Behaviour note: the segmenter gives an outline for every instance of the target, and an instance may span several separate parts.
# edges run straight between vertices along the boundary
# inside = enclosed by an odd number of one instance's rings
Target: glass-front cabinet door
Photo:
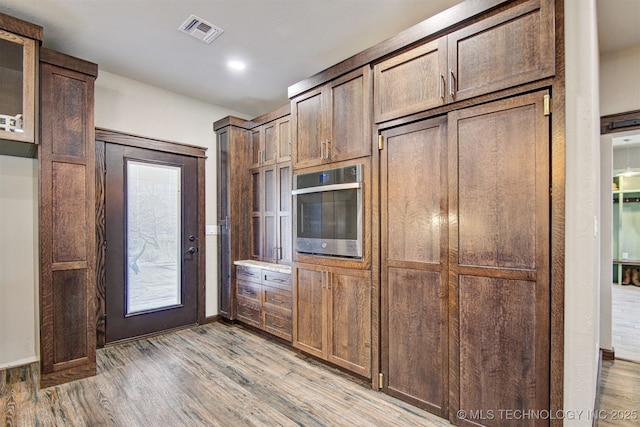
[[[35,70],[36,66],[35,57],[36,44],[35,40],[20,36],[0,29],[0,139],[34,143],[35,113]]]

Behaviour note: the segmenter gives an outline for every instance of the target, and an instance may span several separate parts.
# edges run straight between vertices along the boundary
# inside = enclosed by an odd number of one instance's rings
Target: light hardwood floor
[[[623,286],[616,284],[612,284],[612,341],[616,359],[617,358],[640,362],[640,287],[631,285]]]
[[[107,347],[98,351],[98,376],[42,390],[36,390],[24,381],[13,384],[0,383],[0,425],[15,426],[292,426],[450,426],[448,422],[388,396],[371,390],[352,378],[241,327],[214,323],[155,337]]]
[[[600,384],[599,410],[602,417],[597,423],[598,427],[613,427],[640,426],[640,364],[622,360],[603,361]]]

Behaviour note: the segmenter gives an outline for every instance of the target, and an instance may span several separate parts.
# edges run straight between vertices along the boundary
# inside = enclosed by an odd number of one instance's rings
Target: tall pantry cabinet
[[[96,294],[95,182],[94,115],[94,85],[98,69],[97,65],[44,48],[40,52],[40,89],[41,137],[39,149],[41,275],[40,280],[40,314],[41,386],[45,387],[93,375],[96,371],[96,328],[94,302]]]

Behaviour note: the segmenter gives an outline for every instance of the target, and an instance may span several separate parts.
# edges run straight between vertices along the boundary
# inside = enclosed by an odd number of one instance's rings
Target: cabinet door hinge
[[[544,114],[545,116],[549,116],[552,112],[552,99],[549,94],[545,94],[543,99],[544,101]]]
[[[384,139],[383,135],[379,135],[378,138],[378,149],[381,150],[384,148]]]
[[[384,385],[384,375],[383,373],[379,373],[378,378],[378,387],[379,389],[383,389]]]

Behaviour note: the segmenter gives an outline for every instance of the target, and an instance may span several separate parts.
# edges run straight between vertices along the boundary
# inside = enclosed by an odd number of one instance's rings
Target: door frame
[[[198,272],[197,277],[197,295],[196,320],[198,324],[206,323],[206,305],[205,296],[206,278],[205,274],[206,268],[205,221],[205,164],[207,148],[151,138],[102,128],[95,128],[95,137],[96,160],[95,164],[96,188],[96,250],[97,254],[96,277],[96,343],[98,348],[104,347],[106,332],[106,283],[105,260],[106,222],[105,197],[106,182],[105,178],[106,166],[106,143],[117,144],[132,147],[188,156],[197,158],[197,220],[198,230],[197,237],[201,244],[197,253]]]

